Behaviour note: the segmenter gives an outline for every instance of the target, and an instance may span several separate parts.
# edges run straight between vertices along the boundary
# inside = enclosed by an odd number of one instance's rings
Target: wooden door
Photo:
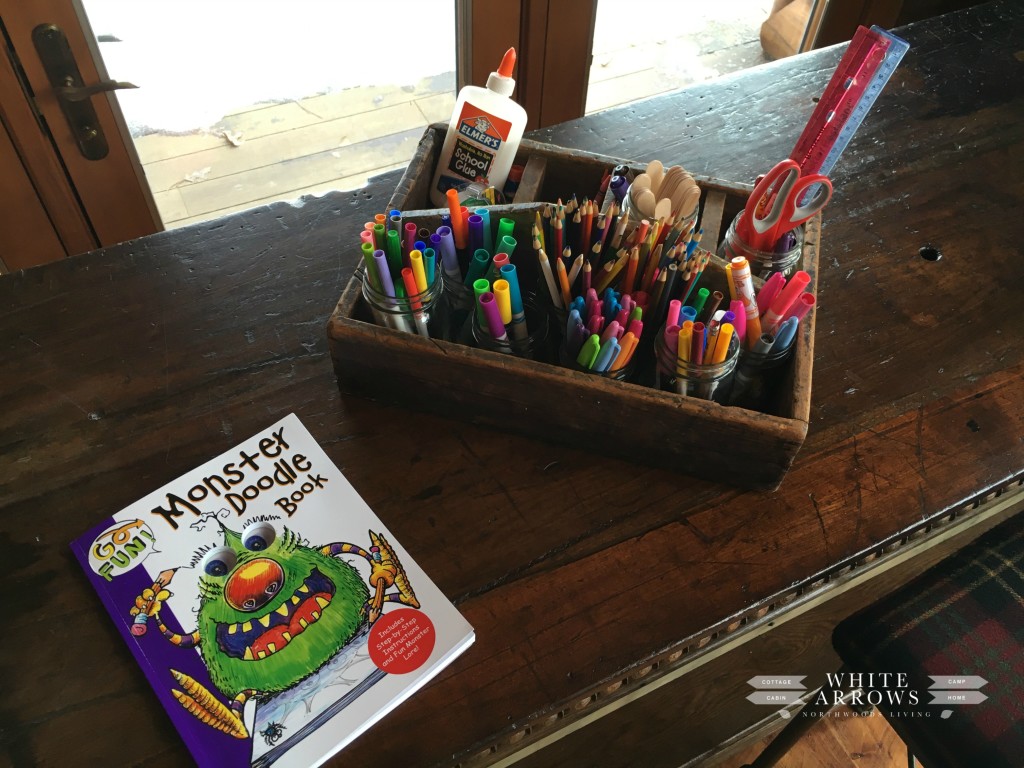
[[[6,55],[0,57],[0,115],[9,144],[0,149],[3,173],[20,178],[0,187],[0,205],[7,211],[42,208],[49,227],[38,214],[24,219],[23,234],[0,255],[7,270],[28,267],[155,232],[163,229],[123,118],[113,95],[105,91],[89,97],[108,147],[105,157],[93,160],[84,156],[74,133],[61,108],[60,97],[50,81],[33,40],[33,30],[44,24],[53,24],[65,35],[80,72],[83,85],[93,85],[108,79],[87,21],[78,0],[0,0],[0,20],[6,40]]]
[[[525,108],[528,116],[527,129],[544,127],[584,116],[591,60],[597,0],[517,0],[500,3],[474,3],[469,0],[460,0],[456,6],[459,35],[458,67],[459,87],[469,84],[482,86],[499,63],[505,50],[511,46],[516,48],[518,56],[516,76],[517,86],[513,98]]]

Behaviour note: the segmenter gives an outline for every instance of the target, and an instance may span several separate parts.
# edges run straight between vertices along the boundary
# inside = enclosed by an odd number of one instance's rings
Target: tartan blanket
[[[840,623],[833,634],[833,645],[850,672],[905,674],[908,688],[901,697],[879,690],[872,701],[926,768],[995,768],[1024,766],[1024,513],[1018,513],[892,594]],[[988,698],[979,704],[931,703],[938,685],[930,676],[952,677],[979,676],[988,682],[979,689]],[[916,690],[920,701],[908,706],[908,690]],[[941,682],[947,691],[961,682]],[[898,685],[892,677],[885,688]]]

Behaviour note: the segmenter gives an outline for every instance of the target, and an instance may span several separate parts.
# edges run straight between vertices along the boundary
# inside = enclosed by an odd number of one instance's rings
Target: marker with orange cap
[[[731,260],[731,276],[737,299],[743,303],[746,319],[745,341],[747,348],[751,349],[761,335],[762,329],[755,296],[749,264],[744,257],[736,257]]]
[[[413,315],[414,323],[419,334],[425,338],[430,337],[427,325],[427,318],[421,310],[422,306],[421,302],[418,297],[419,291],[413,271],[411,267],[406,267],[401,270],[401,275],[407,296],[407,299],[413,311]]]

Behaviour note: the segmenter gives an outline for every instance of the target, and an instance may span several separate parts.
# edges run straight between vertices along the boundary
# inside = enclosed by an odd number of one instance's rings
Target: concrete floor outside
[[[285,5],[234,0],[199,5],[161,0],[142,4],[120,0],[85,0],[85,7],[111,77],[139,84],[139,90],[117,93],[165,227],[178,227],[269,202],[363,186],[367,178],[408,164],[426,124],[448,120],[455,99],[454,6],[450,1],[398,3],[404,29],[416,29],[418,39],[429,41],[430,55],[381,56],[372,46],[338,44],[340,30],[368,30],[367,35],[384,34],[376,7],[362,3],[295,2]],[[764,62],[757,31],[771,9],[770,0],[726,0],[700,5],[652,0],[601,0],[598,7],[586,111],[590,113],[673,90]]]

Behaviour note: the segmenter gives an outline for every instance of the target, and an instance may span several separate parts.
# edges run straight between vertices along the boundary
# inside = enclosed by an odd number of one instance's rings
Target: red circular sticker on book
[[[383,671],[394,674],[406,674],[414,671],[423,665],[430,656],[435,645],[436,635],[433,623],[425,613],[411,608],[401,608],[382,615],[375,623],[369,632],[368,641],[369,654],[374,664]]]

